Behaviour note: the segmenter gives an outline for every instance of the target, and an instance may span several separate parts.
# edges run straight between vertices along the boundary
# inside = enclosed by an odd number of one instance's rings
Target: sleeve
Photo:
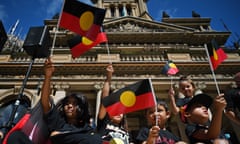
[[[50,131],[52,132],[53,131],[61,129],[64,125],[65,124],[65,120],[61,117],[56,107],[54,106],[53,106],[50,111],[46,114],[44,115],[44,119],[46,122]]]
[[[136,138],[137,141],[141,143],[144,141],[146,141],[148,137],[149,131],[149,129],[145,127],[143,128],[141,128]]]

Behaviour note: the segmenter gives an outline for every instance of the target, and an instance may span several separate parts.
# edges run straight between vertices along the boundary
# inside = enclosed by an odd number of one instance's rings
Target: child
[[[110,117],[109,116],[104,106],[101,104],[98,117],[97,129],[98,131],[101,135],[104,142],[105,143],[117,143],[121,142],[122,143],[127,144],[131,143],[132,139],[131,141],[129,134],[125,128],[124,127],[124,115],[122,114],[116,116]],[[111,64],[107,66],[107,76],[103,87],[102,98],[103,98],[109,95],[110,91],[110,84],[112,76],[112,74],[114,71],[114,70]]]
[[[62,100],[61,100],[59,105],[56,106],[50,98],[50,90],[51,78],[54,71],[54,67],[49,57],[45,62],[45,77],[42,88],[41,98],[41,102],[43,110],[45,120],[48,126],[50,133],[50,139],[53,144],[77,144],[79,143],[84,144],[88,144],[92,143],[97,144],[102,144],[102,140],[99,134],[94,133],[93,128],[89,125],[90,121],[90,115],[88,102],[86,98],[83,94],[74,93],[67,96]]]
[[[172,87],[171,87],[169,91],[170,105],[171,110],[175,115],[179,114],[180,111],[182,106],[184,106],[187,102],[191,100],[194,95],[195,90],[195,86],[192,80],[189,78],[185,76],[184,76],[179,79],[179,92],[183,94],[184,96],[184,98],[178,98],[175,102],[175,93]]]
[[[184,110],[183,115],[187,124],[186,129],[186,134],[188,137],[190,142],[192,143],[196,143],[200,142],[208,144],[211,144],[217,141],[219,142],[223,142],[227,144],[228,144],[228,142],[225,138],[223,133],[221,133],[222,118],[222,114],[224,109],[226,105],[226,102],[223,96],[223,94],[221,94],[214,99],[214,100],[209,96],[205,94],[199,94],[195,96],[187,103],[187,104]],[[212,121],[209,121],[209,116],[208,109],[212,104],[213,102],[213,114]]]
[[[146,127],[141,128],[136,139],[142,144],[162,144],[164,143],[169,144],[182,143],[186,143],[184,142],[180,142],[180,138],[179,138],[166,129],[166,124],[168,120],[170,117],[170,112],[166,103],[167,102],[162,101],[158,101],[157,104],[157,113],[156,111],[156,107],[153,107],[146,110],[146,116],[148,123],[152,124],[151,125],[150,128]],[[156,123],[156,116],[157,118],[157,126]]]

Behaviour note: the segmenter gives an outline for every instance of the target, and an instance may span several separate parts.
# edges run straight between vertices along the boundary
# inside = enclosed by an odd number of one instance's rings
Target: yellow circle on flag
[[[134,92],[132,91],[124,91],[120,96],[120,101],[124,106],[129,107],[133,106],[134,105],[136,101],[136,97]]]
[[[89,30],[93,24],[94,20],[94,16],[92,12],[91,11],[87,11],[85,12],[81,15],[81,16],[79,20],[80,26],[81,29],[85,31]]]
[[[170,63],[169,66],[173,68],[176,68],[176,65],[172,63]]]
[[[82,37],[82,43],[85,45],[90,45],[94,42],[92,41],[86,37]]]
[[[115,138],[111,139],[109,143],[112,144],[124,144],[123,140],[122,140],[119,138]]]

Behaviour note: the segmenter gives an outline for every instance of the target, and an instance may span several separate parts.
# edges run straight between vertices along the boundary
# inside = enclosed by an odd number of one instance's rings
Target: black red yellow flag
[[[103,99],[102,101],[107,111],[110,116],[114,116],[117,115],[131,112],[144,109],[146,108],[153,107],[156,105],[156,99],[152,90],[152,84],[150,79],[145,79],[123,88],[112,94],[104,98]]]
[[[211,44],[208,44],[207,48],[208,48],[209,55],[211,62],[212,65],[214,70],[216,70],[219,65],[226,59],[227,59],[227,56],[222,48],[218,46],[217,41],[216,43],[215,39],[212,39]]]
[[[168,75],[174,75],[179,72],[179,71],[176,65],[170,60],[168,61],[167,61],[163,68],[162,73]]]
[[[76,0],[65,0],[65,1],[62,13],[60,19],[60,21],[59,26],[70,30],[82,36],[84,36],[93,41],[95,40],[97,36],[100,31],[105,15],[105,10],[100,8],[98,8],[88,5]]]
[[[68,44],[71,50],[72,57],[74,58],[78,57],[83,54],[83,53],[87,51],[98,44],[103,42],[107,42],[107,37],[105,32],[100,32],[100,34],[99,32],[95,41],[91,41],[91,40],[83,36],[78,35],[68,41]]]

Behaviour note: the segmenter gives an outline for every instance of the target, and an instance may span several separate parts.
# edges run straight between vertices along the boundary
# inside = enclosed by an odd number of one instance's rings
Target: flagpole
[[[153,93],[153,97],[156,99],[155,93],[153,88],[151,78],[149,78],[149,79],[151,90]],[[158,124],[158,117],[156,115],[156,127]],[[155,111],[157,114],[157,103],[156,101]]]
[[[65,4],[65,0],[64,1],[61,9],[61,13],[59,15],[57,26],[56,31],[55,31],[52,45],[50,54],[50,58],[53,54],[53,51],[55,47],[57,33],[59,29],[59,25],[62,15],[63,9]]]
[[[206,42],[204,45],[206,53],[207,53],[208,59],[208,60],[212,74],[216,87],[218,95],[220,95],[220,92],[219,87],[217,83],[216,77],[214,71],[210,58],[207,46]]]
[[[108,40],[106,43],[107,50],[109,61],[110,64],[112,64],[112,61],[110,55],[110,50],[108,44]]]
[[[170,85],[171,83],[171,89],[173,86],[172,87],[173,83],[173,78],[171,74],[170,78],[171,80]]]

